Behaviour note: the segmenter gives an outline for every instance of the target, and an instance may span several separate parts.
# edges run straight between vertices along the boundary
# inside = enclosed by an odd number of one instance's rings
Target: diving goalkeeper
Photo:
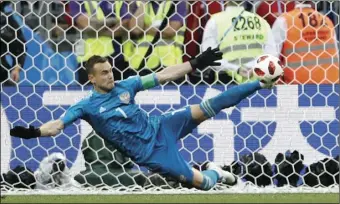
[[[68,125],[79,119],[86,120],[101,137],[110,142],[119,150],[141,166],[146,166],[150,171],[174,178],[180,182],[190,184],[199,189],[209,190],[219,181],[232,185],[237,182],[237,178],[232,174],[223,170],[212,162],[208,164],[208,170],[201,172],[191,167],[182,157],[177,148],[177,141],[190,133],[202,122],[214,116],[223,109],[236,105],[242,100],[262,88],[274,85],[256,81],[235,86],[215,97],[198,104],[189,106],[160,116],[149,116],[134,103],[136,93],[182,77],[196,69],[202,69],[208,66],[218,66],[223,54],[217,49],[209,48],[197,57],[185,63],[168,67],[159,72],[142,77],[134,76],[116,83],[113,77],[112,68],[107,59],[99,56],[94,56],[89,59],[85,67],[93,87],[91,92],[79,102],[69,108],[59,119],[48,122],[37,128],[32,126],[28,128],[17,126],[10,130],[10,135],[17,137],[27,139],[45,136],[55,136]]]

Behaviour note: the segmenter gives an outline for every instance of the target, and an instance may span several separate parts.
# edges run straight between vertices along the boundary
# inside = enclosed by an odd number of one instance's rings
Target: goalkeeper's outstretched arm
[[[182,64],[171,66],[168,67],[161,71],[156,73],[156,76],[160,84],[163,84],[167,82],[176,80],[197,69],[203,69],[208,66],[219,66],[220,64],[221,63],[215,61],[221,60],[223,55],[219,50],[218,48],[213,49],[209,48],[201,54],[196,57],[188,62]]]
[[[84,112],[84,107],[83,109],[84,101],[80,101],[82,102],[77,103],[69,108],[66,112],[61,118],[56,120],[52,120],[44,124],[38,128],[31,126],[28,128],[20,126],[16,126],[12,129],[10,131],[10,135],[16,137],[27,139],[35,138],[43,136],[53,136],[57,135],[68,125],[72,123],[83,116]]]
[[[43,136],[54,136],[60,133],[64,128],[64,124],[62,120],[59,119],[57,120],[50,121],[44,124],[39,128],[42,137]]]
[[[44,124],[38,128],[32,127],[34,126],[29,126],[29,128],[24,127],[20,126],[17,126],[10,130],[10,135],[16,137],[27,139],[35,138],[43,136],[54,136],[60,133],[60,131],[64,128],[64,124],[62,120],[58,119],[59,120],[53,120],[48,122]]]

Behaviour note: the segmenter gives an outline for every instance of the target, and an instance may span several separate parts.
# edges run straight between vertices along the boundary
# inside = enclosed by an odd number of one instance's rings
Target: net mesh
[[[56,137],[25,140],[9,137],[10,128],[18,125],[25,126],[32,125],[37,127],[50,120],[59,118],[69,107],[87,94],[91,87],[84,74],[84,60],[79,60],[79,56],[84,56],[84,40],[91,38],[107,38],[92,46],[92,51],[106,52],[114,65],[114,77],[118,80],[136,74],[142,75],[162,69],[169,64],[185,62],[200,53],[204,30],[212,15],[222,11],[226,1],[183,2],[175,0],[174,12],[169,15],[150,12],[150,4],[155,8],[166,9],[162,2],[104,2],[99,11],[96,1],[82,2],[66,2],[20,1],[2,3],[1,22],[1,65],[2,72],[1,93],[1,191],[5,194],[69,194],[178,193],[204,193],[169,178],[164,178],[137,165],[96,134],[87,122],[80,120],[71,125]],[[213,118],[203,123],[178,143],[179,150],[185,160],[200,170],[204,170],[206,161],[212,161],[239,176],[244,182],[232,187],[221,183],[206,193],[256,193],[339,192],[338,138],[339,134],[339,86],[331,75],[310,72],[308,67],[313,65],[313,57],[317,56],[315,68],[338,72],[339,65],[338,40],[332,37],[339,35],[339,20],[340,4],[336,1],[314,1],[311,7],[319,12],[301,16],[299,24],[287,24],[287,30],[294,26],[296,34],[314,35],[308,28],[313,27],[316,38],[290,42],[295,38],[289,36],[282,49],[293,50],[290,54],[282,52],[281,57],[285,63],[296,62],[287,67],[293,74],[287,85],[280,85],[270,90],[261,90],[234,107],[224,110]],[[238,81],[235,74],[230,75],[211,67],[190,74],[183,79],[137,94],[136,101],[149,115],[157,115],[178,109],[190,104],[197,104],[220,93]],[[257,19],[263,17],[270,27],[278,16],[292,10],[298,2],[264,1],[244,1],[243,6],[251,13],[258,13]],[[158,56],[150,55],[142,68],[138,59],[145,56],[141,50],[128,53],[129,46],[143,45],[139,36],[151,33],[161,27],[164,18],[168,19],[168,26],[153,47]],[[257,24],[241,16],[235,26],[245,32]],[[312,83],[302,77],[318,75],[325,77],[321,80],[312,78]],[[132,20],[144,15],[142,24],[133,25]],[[62,185],[60,173],[66,177],[67,185]],[[153,25],[147,29],[140,26],[148,23]],[[323,22],[335,24],[326,24],[330,29],[325,31]],[[43,177],[41,171],[46,171],[50,177]],[[329,38],[327,42],[322,38],[323,34]],[[321,51],[315,49],[315,40]],[[307,23],[308,29],[300,26]],[[159,49],[165,45],[171,48]],[[116,3],[121,5],[117,11]],[[104,42],[113,42],[112,46]],[[100,23],[105,18],[106,24]]]

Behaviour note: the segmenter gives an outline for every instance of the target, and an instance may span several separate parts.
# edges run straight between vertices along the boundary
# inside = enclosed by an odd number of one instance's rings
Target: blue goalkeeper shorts
[[[172,112],[167,113],[161,116],[161,123],[159,131],[157,135],[157,140],[153,152],[147,160],[142,164],[147,167],[153,172],[161,174],[163,176],[168,176],[181,182],[185,182],[191,184],[193,180],[193,173],[192,168],[184,159],[180,153],[177,145],[177,141],[193,131],[192,130],[196,128],[198,124],[192,119],[190,107],[186,107]]]

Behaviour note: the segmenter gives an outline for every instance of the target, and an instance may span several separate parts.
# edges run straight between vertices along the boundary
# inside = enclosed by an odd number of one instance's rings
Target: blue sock
[[[204,112],[205,116],[209,118],[214,116],[218,113],[223,109],[233,106],[237,105],[240,102],[245,98],[251,95],[255,92],[261,88],[259,81],[253,81],[255,82],[246,83],[239,85],[233,87],[222,93],[217,96],[207,100],[200,104],[200,109]]]
[[[216,182],[217,184],[218,178],[219,177],[217,172],[213,170],[208,170],[200,172],[203,174],[203,181],[200,187],[203,190],[208,190],[215,186]]]

